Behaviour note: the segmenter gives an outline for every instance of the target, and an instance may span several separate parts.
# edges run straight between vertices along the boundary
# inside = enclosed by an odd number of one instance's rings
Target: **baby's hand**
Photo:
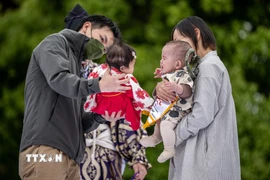
[[[154,75],[157,75],[153,77],[156,78],[161,78],[162,75],[161,68],[156,68],[155,73],[154,71]]]
[[[165,85],[166,89],[170,92],[176,92],[177,90],[178,85],[174,82],[166,82]]]

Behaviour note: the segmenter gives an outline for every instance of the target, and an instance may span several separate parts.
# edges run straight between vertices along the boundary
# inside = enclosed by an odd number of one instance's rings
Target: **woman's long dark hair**
[[[202,40],[202,44],[203,48],[207,49],[209,46],[212,50],[216,50],[216,41],[215,37],[213,33],[204,20],[199,17],[195,16],[191,16],[187,18],[182,20],[174,27],[172,31],[171,38],[173,41],[173,34],[175,30],[178,30],[180,34],[184,36],[185,37],[191,38],[195,46],[196,51],[198,47],[198,43],[195,28],[198,28],[200,31]]]

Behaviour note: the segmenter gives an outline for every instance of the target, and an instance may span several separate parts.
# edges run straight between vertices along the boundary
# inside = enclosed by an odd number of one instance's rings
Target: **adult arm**
[[[115,91],[122,91],[129,88],[121,86],[121,84],[126,82],[129,80],[119,80],[123,76],[111,76],[107,73],[101,80],[98,78],[88,80],[81,78],[73,72],[70,71],[70,61],[68,60],[67,49],[65,42],[63,38],[56,35],[51,35],[44,40],[34,51],[34,55],[49,85],[52,89],[58,93],[67,97],[74,98],[79,98],[84,97],[90,94],[96,93],[102,91],[108,92]]]
[[[34,51],[34,55],[37,62],[49,85],[53,90],[62,95],[67,97],[74,98],[80,98],[96,92],[100,92],[99,85],[99,79],[93,79],[90,81],[83,79],[76,75],[76,72],[71,72],[70,65],[70,61],[68,58],[67,49],[67,45],[65,44],[65,40],[61,37],[56,35],[51,35],[44,40],[39,45]]]
[[[203,77],[205,78],[202,78],[197,82],[195,91],[194,96],[194,104],[192,108],[192,112],[187,115],[188,116],[183,117],[177,126],[175,130],[176,134],[176,146],[177,146],[185,140],[192,136],[194,136],[198,134],[199,130],[206,128],[214,119],[216,112],[217,114],[218,108],[217,104],[218,98],[217,96],[219,88],[218,85],[213,78],[207,77]]]

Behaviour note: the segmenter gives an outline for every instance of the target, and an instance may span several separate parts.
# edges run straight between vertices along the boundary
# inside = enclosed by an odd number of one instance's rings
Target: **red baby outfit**
[[[113,112],[117,113],[122,110],[121,116],[125,115],[125,119],[129,122],[133,130],[137,130],[140,127],[141,111],[145,109],[149,110],[153,102],[153,100],[146,91],[141,88],[136,78],[132,74],[128,74],[124,77],[130,79],[129,83],[124,85],[132,87],[124,93],[118,92],[104,92],[91,95],[87,97],[87,100],[84,105],[84,110],[87,112],[91,111],[99,114],[104,115],[107,110],[110,116]],[[93,78],[102,77],[108,67],[107,64],[102,64],[97,67],[90,73],[88,79]],[[111,68],[111,75],[123,74],[115,68]]]

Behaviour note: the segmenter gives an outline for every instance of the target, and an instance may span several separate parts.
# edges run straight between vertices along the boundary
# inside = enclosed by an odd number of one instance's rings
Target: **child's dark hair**
[[[136,52],[134,48],[125,43],[119,42],[117,42],[110,46],[107,51],[106,62],[110,68],[113,67],[119,70],[120,72],[120,66],[129,67],[130,62],[134,60],[135,57],[136,59]]]
[[[92,15],[83,19],[80,24],[76,30],[77,31],[79,31],[82,27],[84,23],[88,21],[91,22],[92,26],[92,29],[102,28],[104,27],[108,27],[113,33],[115,38],[121,40],[122,38],[121,32],[119,28],[111,19],[106,17],[107,16],[99,15]]]

